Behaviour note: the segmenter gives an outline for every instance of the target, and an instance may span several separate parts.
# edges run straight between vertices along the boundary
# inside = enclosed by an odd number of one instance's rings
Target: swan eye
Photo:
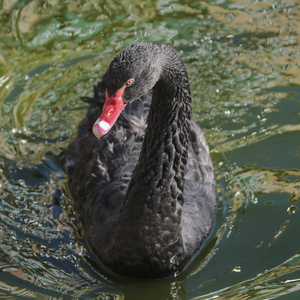
[[[134,80],[135,79],[129,79],[128,81],[127,79],[126,86],[129,86],[133,84]]]

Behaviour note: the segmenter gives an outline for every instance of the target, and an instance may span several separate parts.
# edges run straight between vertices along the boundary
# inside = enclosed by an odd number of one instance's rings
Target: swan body
[[[213,169],[203,130],[191,119],[191,100],[187,73],[183,63],[175,52],[168,46],[149,43],[135,43],[119,53],[111,63],[101,82],[94,87],[94,98],[84,98],[90,105],[86,116],[79,125],[77,136],[62,153],[62,161],[69,178],[69,189],[73,199],[74,207],[85,231],[85,237],[91,249],[101,262],[119,276],[140,279],[157,279],[169,277],[182,270],[197,253],[212,227],[216,202],[216,195]]]

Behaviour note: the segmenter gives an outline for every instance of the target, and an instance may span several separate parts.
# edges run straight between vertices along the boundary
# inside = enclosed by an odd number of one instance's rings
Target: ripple
[[[0,298],[8,299],[17,297],[35,299],[52,298],[163,299],[231,299],[237,297],[256,299],[277,297],[293,293],[299,296],[299,242],[295,235],[299,227],[299,112],[300,81],[299,6],[295,1],[263,2],[217,1],[180,3],[175,1],[151,1],[132,4],[113,2],[43,1],[16,1],[1,2],[0,19],[0,101],[1,105],[0,152],[0,242]],[[180,276],[163,282],[149,283],[129,282],[125,280],[113,282],[102,273],[101,268],[89,251],[82,237],[81,229],[73,212],[58,154],[68,143],[77,130],[73,125],[79,123],[86,111],[86,105],[80,101],[80,96],[91,96],[93,85],[101,78],[113,56],[121,49],[136,40],[154,41],[168,44],[176,49],[186,64],[190,79],[193,99],[193,118],[205,129],[215,167],[219,203],[213,232],[194,263]]]

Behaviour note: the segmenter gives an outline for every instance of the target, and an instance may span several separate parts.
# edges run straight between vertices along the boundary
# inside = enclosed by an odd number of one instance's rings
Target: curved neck
[[[134,171],[132,179],[127,192],[127,202],[131,197],[132,191],[137,189],[140,184],[143,188],[142,192],[143,196],[147,190],[148,195],[145,200],[153,203],[156,201],[172,203],[174,210],[176,206],[179,210],[183,202],[184,175],[187,158],[188,138],[190,127],[189,123],[191,110],[189,89],[181,89],[178,85],[175,91],[166,88],[166,84],[160,80],[153,89],[153,95],[151,108],[149,114],[146,132],[138,163]],[[156,212],[159,213],[169,215],[168,211]]]
[[[187,160],[188,143],[188,139],[190,128],[191,102],[188,79],[186,70],[182,62],[177,55],[177,60],[172,60],[171,64],[167,64],[163,67],[160,78],[154,87],[151,107],[148,118],[148,123],[138,163],[133,173],[127,192],[125,202],[123,206],[117,228],[123,228],[131,222],[130,227],[139,226],[141,223],[145,229],[144,236],[151,236],[160,235],[155,229],[155,224],[159,224],[161,231],[165,221],[167,227],[173,226],[176,233],[170,232],[175,242],[181,240],[181,234],[180,229],[182,207],[183,201],[184,177]]]

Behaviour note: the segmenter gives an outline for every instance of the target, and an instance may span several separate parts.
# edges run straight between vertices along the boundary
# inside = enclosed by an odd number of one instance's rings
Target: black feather
[[[196,123],[190,120],[191,112],[191,100],[187,73],[183,63],[175,52],[167,46],[148,43],[135,43],[122,51],[112,62],[102,81],[94,89],[94,97],[82,99],[90,104],[86,118],[79,124],[77,137],[62,154],[62,160],[69,177],[69,186],[76,210],[85,230],[85,236],[92,250],[105,265],[118,275],[141,279],[156,279],[171,276],[185,267],[197,252],[210,231],[213,223],[216,197],[213,169],[203,131]],[[124,90],[124,101],[129,103],[109,133],[99,139],[94,136],[91,129],[101,112],[105,99],[105,90],[112,96],[129,78],[134,78],[134,84]]]

